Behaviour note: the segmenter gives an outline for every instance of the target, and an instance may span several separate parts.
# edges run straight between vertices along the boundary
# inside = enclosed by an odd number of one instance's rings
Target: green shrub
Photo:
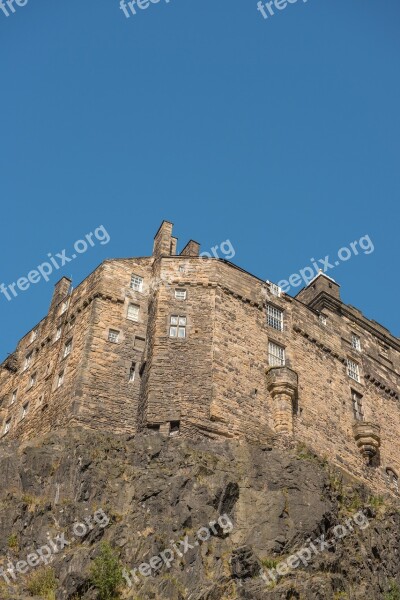
[[[29,580],[27,588],[29,592],[32,596],[38,596],[45,600],[55,600],[55,592],[57,584],[54,572],[52,568],[44,568],[31,575]]]
[[[400,589],[397,583],[393,581],[390,585],[389,591],[384,595],[384,600],[400,600]]]
[[[9,548],[14,550],[17,551],[19,550],[19,545],[18,538],[16,534],[12,534],[8,539],[7,544]]]
[[[119,600],[120,596],[118,589],[121,585],[123,581],[122,568],[118,557],[112,548],[108,543],[104,542],[101,545],[100,554],[93,562],[91,569],[91,581],[98,591],[100,600]]]

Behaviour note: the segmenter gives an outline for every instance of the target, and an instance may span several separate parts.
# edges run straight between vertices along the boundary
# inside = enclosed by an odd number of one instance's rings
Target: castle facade
[[[164,221],[156,234],[152,257],[106,260],[71,293],[71,281],[64,277],[57,283],[47,316],[20,340],[14,353],[0,365],[0,439],[28,439],[55,429],[76,425],[128,435],[147,428],[168,435],[201,435],[219,439],[239,439],[261,444],[273,434],[285,444],[302,442],[378,491],[398,492],[398,475],[400,471],[400,341],[381,325],[367,318],[357,309],[341,301],[338,283],[321,273],[293,298],[275,286],[254,276],[224,259],[200,257],[198,243],[191,240],[178,255],[171,223]]]

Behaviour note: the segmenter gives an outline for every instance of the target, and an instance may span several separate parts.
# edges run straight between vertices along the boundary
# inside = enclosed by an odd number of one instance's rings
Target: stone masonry
[[[199,256],[199,244],[191,240],[178,255],[176,238],[172,236],[172,224],[164,220],[155,237],[152,257],[107,260],[71,292],[71,281],[64,277],[56,284],[48,315],[21,339],[14,353],[0,365],[0,431],[3,439],[26,439],[73,425],[131,435],[142,429],[157,430],[166,435],[201,436],[217,439],[232,438],[262,444],[273,431],[278,445],[304,444],[378,491],[398,492],[398,474],[400,470],[400,391],[400,340],[376,322],[365,318],[359,310],[341,301],[338,283],[321,273],[294,298],[226,260]]]

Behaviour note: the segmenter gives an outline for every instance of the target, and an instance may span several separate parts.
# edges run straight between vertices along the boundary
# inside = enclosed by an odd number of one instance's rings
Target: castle
[[[55,429],[75,425],[129,435],[147,428],[168,436],[180,435],[245,440],[261,444],[272,431],[281,443],[301,442],[377,490],[398,493],[400,466],[399,416],[400,341],[381,325],[367,318],[357,309],[341,301],[338,283],[321,273],[294,298],[226,260],[199,256],[199,244],[191,240],[178,255],[176,238],[172,236],[172,224],[164,220],[155,236],[152,257],[106,260],[71,293],[71,281],[64,277],[57,283],[47,316],[20,340],[16,350],[0,366],[0,414],[1,440],[28,439]]]

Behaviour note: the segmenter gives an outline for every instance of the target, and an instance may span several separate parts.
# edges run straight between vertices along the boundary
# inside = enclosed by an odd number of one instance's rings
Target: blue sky
[[[19,338],[46,314],[55,281],[65,273],[77,284],[105,258],[150,254],[152,239],[162,219],[173,220],[181,248],[190,237],[201,242],[205,251],[227,239],[235,246],[235,262],[260,277],[277,282],[310,265],[310,258],[322,259],[368,234],[375,251],[353,255],[328,272],[342,285],[342,298],[399,335],[399,269],[400,137],[399,0],[319,0],[297,1],[265,21],[252,0],[163,0],[127,19],[119,8],[119,0],[76,1],[30,0],[8,17],[0,11],[1,83],[0,165],[1,229],[0,281],[7,286],[65,248],[69,253],[74,242],[103,224],[111,238],[108,244],[97,243],[50,277],[22,291],[10,302],[0,294],[0,358],[13,350]]]

